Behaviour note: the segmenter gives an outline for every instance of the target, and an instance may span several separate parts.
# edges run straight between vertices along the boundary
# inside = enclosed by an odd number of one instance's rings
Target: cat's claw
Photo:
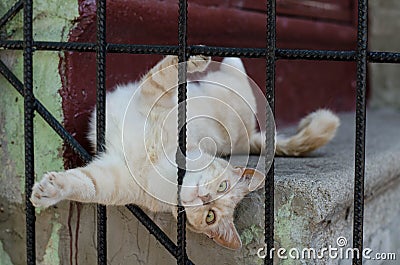
[[[48,207],[55,204],[64,198],[63,187],[60,182],[56,179],[61,177],[56,175],[58,174],[54,172],[49,172],[43,176],[42,180],[34,185],[32,189],[32,194],[30,200],[35,207]]]
[[[187,70],[189,73],[198,72],[202,72],[206,70],[211,61],[211,57],[202,55],[196,55],[190,57],[187,64]]]

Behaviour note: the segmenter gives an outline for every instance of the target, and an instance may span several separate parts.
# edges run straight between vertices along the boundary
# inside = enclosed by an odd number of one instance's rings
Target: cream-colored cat
[[[65,199],[83,202],[91,202],[109,205],[135,204],[155,212],[171,212],[176,218],[177,212],[177,171],[175,161],[177,146],[177,82],[178,61],[176,56],[166,56],[138,82],[118,87],[107,95],[106,116],[106,140],[105,151],[84,167],[72,169],[62,172],[52,172],[45,174],[41,181],[34,185],[31,200],[36,207],[47,207]],[[260,153],[265,147],[263,134],[257,131],[255,118],[256,102],[242,62],[237,58],[226,58],[218,69],[212,69],[203,74],[202,82],[188,82],[187,121],[187,170],[181,192],[181,199],[186,211],[188,228],[196,232],[206,234],[220,245],[232,249],[240,249],[241,242],[233,222],[233,213],[236,206],[245,195],[264,186],[264,174],[254,169],[237,167],[218,157],[233,154]],[[340,120],[328,110],[320,110],[311,114],[301,121],[296,135],[286,139],[277,138],[276,154],[295,156],[304,155],[327,143],[334,136]],[[202,72],[210,65],[210,57],[194,56],[187,63],[187,73]],[[95,144],[96,123],[93,117],[89,137]],[[192,77],[188,73],[188,81]],[[270,146],[271,152],[275,148]]]

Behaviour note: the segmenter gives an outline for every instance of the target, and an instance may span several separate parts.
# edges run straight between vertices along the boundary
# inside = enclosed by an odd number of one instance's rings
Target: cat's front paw
[[[197,55],[195,56],[191,56],[188,61],[187,66],[187,70],[189,73],[198,72],[202,72],[207,68],[211,61],[211,57],[206,56],[202,55]]]
[[[60,180],[62,177],[59,173],[49,172],[43,176],[42,180],[34,185],[32,189],[32,194],[30,200],[35,207],[48,207],[55,204],[66,197],[64,186]]]

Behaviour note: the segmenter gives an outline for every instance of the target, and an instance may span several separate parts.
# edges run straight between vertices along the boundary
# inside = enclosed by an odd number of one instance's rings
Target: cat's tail
[[[275,154],[278,156],[303,156],[325,145],[335,136],[337,129],[340,124],[340,121],[338,117],[330,111],[325,109],[320,109],[308,115],[301,120],[298,126],[297,132],[295,135],[288,137],[284,137],[279,134],[276,138],[276,147]],[[262,153],[265,145],[265,137],[264,133],[253,134],[250,140],[251,150],[251,154]]]
[[[281,156],[303,156],[325,145],[335,136],[337,129],[340,124],[340,121],[338,117],[330,111],[325,109],[320,109],[308,115],[301,120],[298,126],[297,133],[294,135],[286,138],[278,135],[276,142],[276,155]]]

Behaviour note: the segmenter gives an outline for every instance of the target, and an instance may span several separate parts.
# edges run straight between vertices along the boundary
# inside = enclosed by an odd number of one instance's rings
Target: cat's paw
[[[62,182],[62,176],[58,173],[53,172],[49,172],[43,176],[42,180],[34,185],[32,189],[32,194],[30,200],[35,207],[48,207],[55,204],[61,200],[65,198],[66,194],[65,193],[64,186]]]
[[[198,72],[202,72],[207,68],[211,61],[211,57],[206,56],[202,55],[197,55],[195,56],[191,56],[188,61],[187,66],[187,70],[189,73]]]

